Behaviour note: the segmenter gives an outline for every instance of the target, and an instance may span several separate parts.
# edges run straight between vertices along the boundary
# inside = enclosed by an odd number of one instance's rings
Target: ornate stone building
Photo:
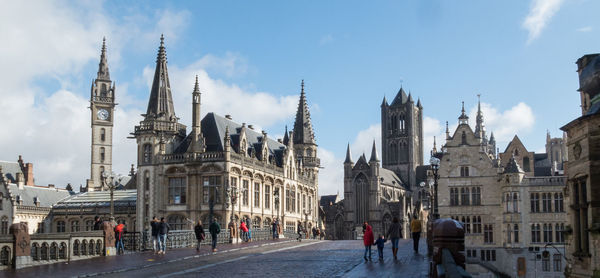
[[[561,128],[567,135],[568,140],[567,145],[568,160],[565,167],[565,172],[568,179],[568,187],[566,191],[568,205],[569,241],[567,255],[573,265],[567,273],[569,277],[596,277],[600,272],[600,255],[598,255],[598,248],[600,241],[600,159],[600,54],[588,54],[577,60],[577,70],[579,77],[579,89],[582,113],[580,117],[573,120]]]
[[[207,224],[211,213],[223,225],[244,217],[250,217],[254,227],[268,226],[276,218],[280,218],[285,229],[294,230],[298,221],[303,223],[311,229],[318,221],[318,172],[320,161],[317,155],[317,147],[308,109],[303,82],[293,131],[286,134],[282,141],[270,139],[265,131],[257,131],[250,125],[235,123],[229,115],[223,117],[212,112],[201,118],[201,93],[197,79],[192,94],[192,123],[191,132],[187,132],[186,126],[180,123],[175,113],[168,74],[166,52],[162,36],[147,110],[143,118],[132,134],[138,144],[137,193],[137,230],[149,229],[149,220],[154,216],[165,217],[174,229],[185,229],[189,222],[200,219]]]
[[[540,162],[547,154],[538,154],[528,151],[516,135],[508,145],[505,151],[496,155],[493,150],[495,142],[486,141],[482,133],[477,131],[483,130],[483,115],[479,108],[475,131],[470,126],[463,107],[458,126],[452,135],[447,131],[446,141],[440,152],[434,151],[433,155],[440,159],[438,195],[439,199],[439,212],[441,218],[452,218],[463,223],[465,230],[465,240],[467,263],[467,271],[477,277],[486,277],[503,274],[512,277],[534,277],[536,273],[551,277],[559,277],[563,271],[566,263],[561,254],[565,242],[564,233],[566,216],[564,200],[565,177],[547,175],[550,168],[535,167],[535,157]],[[542,256],[543,251],[549,251],[548,256]]]

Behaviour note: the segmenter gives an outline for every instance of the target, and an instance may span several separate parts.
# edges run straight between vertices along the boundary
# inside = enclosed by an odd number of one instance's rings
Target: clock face
[[[97,113],[97,115],[98,119],[103,120],[107,120],[109,117],[109,112],[107,110],[103,109],[99,109]]]

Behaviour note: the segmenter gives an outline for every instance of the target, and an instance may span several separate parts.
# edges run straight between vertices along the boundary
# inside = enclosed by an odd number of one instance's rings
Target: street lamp
[[[277,211],[277,218],[279,221],[279,208],[280,198],[279,193],[279,189],[277,186],[274,191],[274,195],[275,207]]]
[[[110,221],[114,223],[114,190],[116,189],[116,185],[112,183],[114,178],[112,174],[110,175],[105,171],[103,171],[101,175],[102,182],[104,186],[110,190]],[[111,180],[110,182],[106,182],[109,177]]]
[[[439,219],[438,202],[438,181],[439,177],[438,172],[440,165],[440,159],[437,158],[432,156],[430,159],[430,163],[434,179],[434,193],[433,214],[433,219]]]

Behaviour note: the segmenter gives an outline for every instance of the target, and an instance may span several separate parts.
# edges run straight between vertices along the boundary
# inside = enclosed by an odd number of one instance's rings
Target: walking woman
[[[390,239],[392,243],[392,248],[393,254],[395,261],[397,258],[398,246],[399,240],[401,237],[402,229],[398,219],[398,217],[394,217],[385,237],[386,238]]]
[[[413,240],[413,246],[415,253],[418,253],[418,248],[421,230],[422,229],[421,222],[421,221],[417,219],[416,213],[413,217],[413,219],[410,224]]]
[[[363,238],[365,248],[365,252],[364,256],[365,262],[370,261],[371,261],[371,247],[374,243],[374,236],[372,231],[372,227],[365,222],[365,230]],[[367,251],[368,253],[368,259],[367,256]]]
[[[205,235],[204,228],[203,228],[201,220],[198,220],[197,224],[194,228],[195,235],[197,240],[197,249],[196,247],[197,252],[199,252],[201,243],[205,238]]]

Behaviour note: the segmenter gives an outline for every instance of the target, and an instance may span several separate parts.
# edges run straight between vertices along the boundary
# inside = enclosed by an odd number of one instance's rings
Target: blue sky
[[[308,100],[323,164],[320,193],[329,194],[343,190],[342,164],[346,144],[350,142],[355,158],[365,150],[368,154],[373,138],[379,143],[380,104],[384,95],[392,99],[401,86],[423,102],[425,118],[425,153],[429,152],[433,136],[442,134],[445,120],[456,126],[462,100],[472,116],[480,93],[488,130],[496,133],[501,151],[516,133],[532,151],[543,151],[547,129],[555,138],[562,135],[558,128],[579,115],[578,81],[574,62],[582,55],[597,52],[600,39],[595,11],[599,10],[600,2],[587,0],[513,1],[285,1],[175,2],[155,1],[73,2],[56,1],[9,3],[0,13],[0,35],[2,39],[0,73],[4,80],[0,85],[0,128],[12,135],[0,139],[0,160],[15,161],[20,153],[35,166],[36,184],[84,184],[89,172],[89,86],[96,73],[102,36],[107,38],[110,74],[117,85],[118,112],[115,127],[114,171],[125,174],[135,159],[134,141],[125,138],[141,118],[139,114],[145,110],[160,34],[164,32],[177,115],[189,126],[194,75],[200,75],[204,111],[233,115],[235,121],[250,123],[265,129],[272,136],[282,136],[285,124],[292,126],[301,80],[305,80]]]

